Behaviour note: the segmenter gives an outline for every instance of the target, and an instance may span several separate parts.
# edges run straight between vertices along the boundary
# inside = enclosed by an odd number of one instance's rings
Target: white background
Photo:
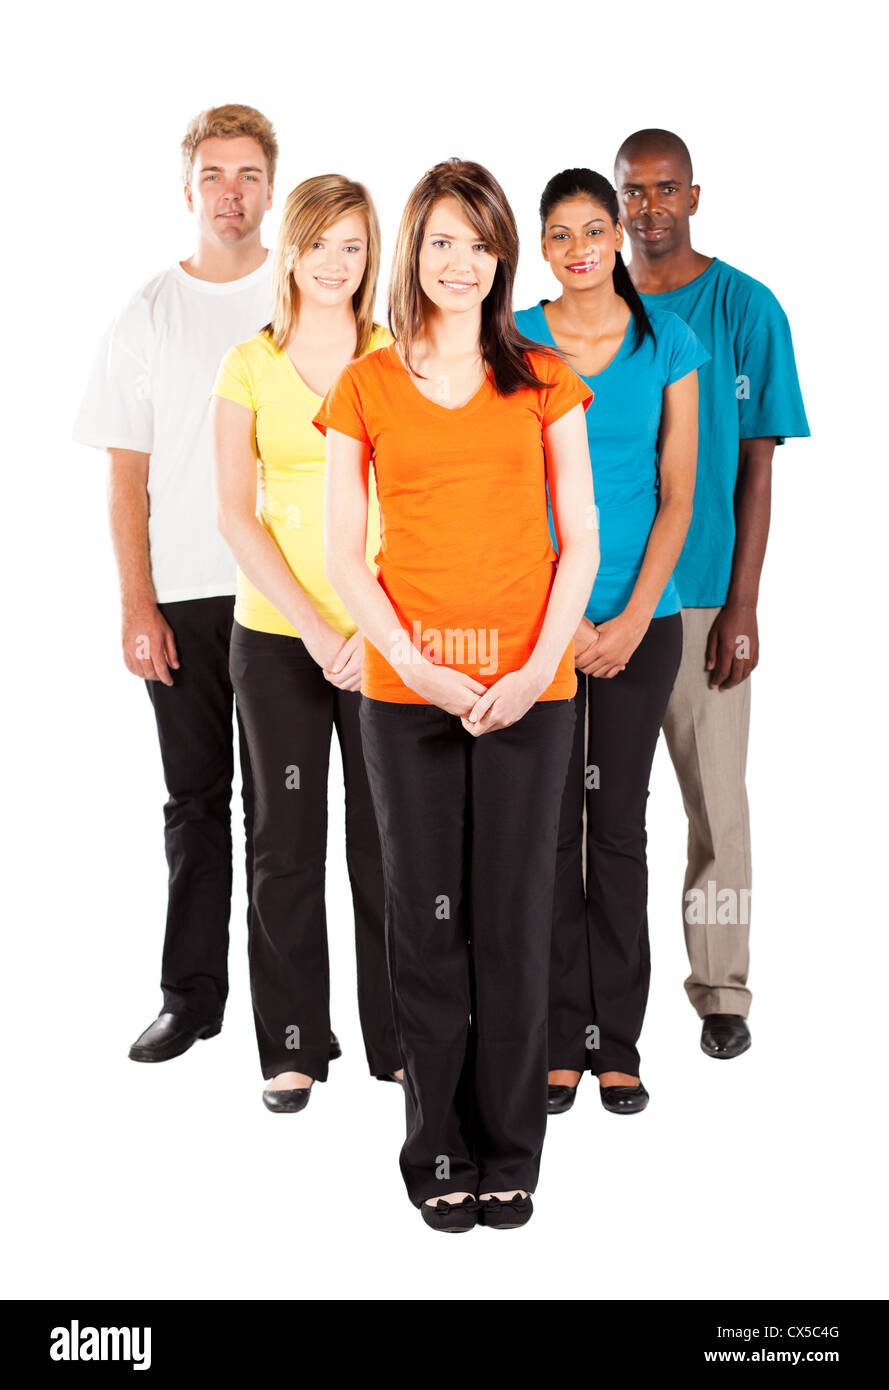
[[[885,1179],[876,1154],[885,1114],[885,627],[877,577],[885,556],[885,155],[874,139],[883,80],[870,6],[801,4],[576,6],[340,4],[45,5],[19,20],[5,94],[4,284],[8,446],[4,516],[7,871],[3,993],[5,1276],[11,1296],[455,1299],[857,1298],[886,1294],[879,1219]],[[336,170],[369,183],[385,232],[380,316],[397,219],[407,193],[428,166],[452,153],[488,164],[510,195],[523,239],[517,308],[555,291],[538,251],[536,204],[547,177],[574,164],[610,172],[619,140],[648,124],[674,129],[688,141],[702,191],[693,242],[769,284],[789,313],[812,436],[777,451],[772,534],[761,597],[761,665],[755,674],[749,779],[754,839],[752,1051],[722,1068],[699,1051],[699,1021],[685,998],[681,903],[685,824],[668,757],[659,748],[649,806],[653,990],[641,1047],[650,1109],[632,1120],[605,1114],[587,1077],[571,1114],[551,1120],[533,1221],[525,1230],[440,1241],[406,1199],[396,1160],[403,1133],[402,1092],[368,1078],[358,1029],[337,760],[332,774],[329,888],[333,1020],[345,1053],[299,1117],[265,1112],[249,1004],[241,850],[233,911],[230,1002],[222,1035],[159,1067],[129,1063],[126,1049],[156,1013],[165,901],[161,768],[150,702],[120,660],[116,580],[106,521],[104,456],[69,442],[89,362],[105,324],[144,279],[192,251],[193,231],[180,186],[179,141],[197,110],[233,100],[259,106],[276,124],[282,155],[264,240],[271,247],[285,194],[307,175]]]

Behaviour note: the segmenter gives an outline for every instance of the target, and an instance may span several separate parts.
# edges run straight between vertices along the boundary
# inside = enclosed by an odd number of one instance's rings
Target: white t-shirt
[[[262,266],[238,280],[218,283],[197,279],[176,263],[144,284],[109,327],[98,352],[72,436],[76,442],[103,449],[122,448],[149,454],[149,537],[152,577],[160,603],[236,593],[236,560],[217,527],[208,400],[221,361],[232,346],[254,335],[273,317],[272,256],[268,253]]]

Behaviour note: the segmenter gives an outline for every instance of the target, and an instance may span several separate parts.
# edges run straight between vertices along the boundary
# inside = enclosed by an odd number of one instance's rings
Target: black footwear
[[[311,1087],[285,1090],[263,1090],[262,1098],[266,1108],[275,1113],[295,1113],[304,1109],[308,1105],[311,1094]]]
[[[329,1060],[336,1060],[342,1056],[342,1051],[339,1041],[331,1029],[330,1033],[329,1054]]]
[[[650,1097],[641,1081],[636,1087],[618,1086],[600,1087],[600,1096],[604,1108],[612,1113],[619,1114],[631,1114],[640,1112],[646,1108]]]
[[[530,1195],[523,1197],[517,1192],[511,1199],[504,1201],[492,1195],[478,1201],[478,1224],[492,1228],[507,1229],[522,1226],[529,1221],[533,1212],[533,1205]]]
[[[197,1040],[217,1035],[221,1029],[221,1019],[210,1023],[198,1023],[184,1016],[165,1011],[143,1032],[129,1050],[129,1059],[141,1062],[162,1062],[180,1055],[189,1049]]]
[[[451,1233],[461,1233],[472,1229],[479,1219],[479,1204],[474,1197],[468,1195],[459,1203],[449,1203],[440,1198],[434,1207],[423,1201],[420,1209],[425,1223],[436,1230]]]
[[[565,1113],[573,1106],[577,1090],[577,1086],[547,1084],[547,1114],[554,1114]]]
[[[744,1017],[738,1014],[709,1014],[704,1017],[701,1038],[701,1048],[709,1056],[716,1058],[729,1059],[740,1055],[750,1048],[752,1040],[749,1029]]]

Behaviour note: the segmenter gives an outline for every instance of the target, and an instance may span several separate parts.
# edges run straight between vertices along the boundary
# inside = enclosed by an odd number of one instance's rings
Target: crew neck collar
[[[250,289],[270,275],[272,256],[267,249],[266,257],[262,264],[246,275],[230,281],[217,282],[205,280],[189,274],[178,261],[174,262],[171,268],[174,278],[199,293],[214,295],[225,295],[237,293]]]
[[[713,257],[710,264],[698,275],[685,283],[670,290],[657,292],[640,292],[643,299],[666,299],[672,296],[679,295],[693,287],[698,285],[713,273],[715,273],[717,267],[720,263],[719,258]]]

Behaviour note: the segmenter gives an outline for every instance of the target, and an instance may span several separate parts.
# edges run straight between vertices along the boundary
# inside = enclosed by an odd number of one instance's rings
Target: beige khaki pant
[[[709,673],[704,668],[707,637],[719,608],[691,608],[682,610],[683,655],[662,728],[678,779],[689,824],[687,869],[683,895],[683,922],[691,972],[684,984],[689,997],[700,1017],[710,1013],[748,1014],[752,994],[746,986],[749,964],[749,917],[751,870],[749,815],[745,781],[750,709],[750,679],[725,692],[709,689]]]

